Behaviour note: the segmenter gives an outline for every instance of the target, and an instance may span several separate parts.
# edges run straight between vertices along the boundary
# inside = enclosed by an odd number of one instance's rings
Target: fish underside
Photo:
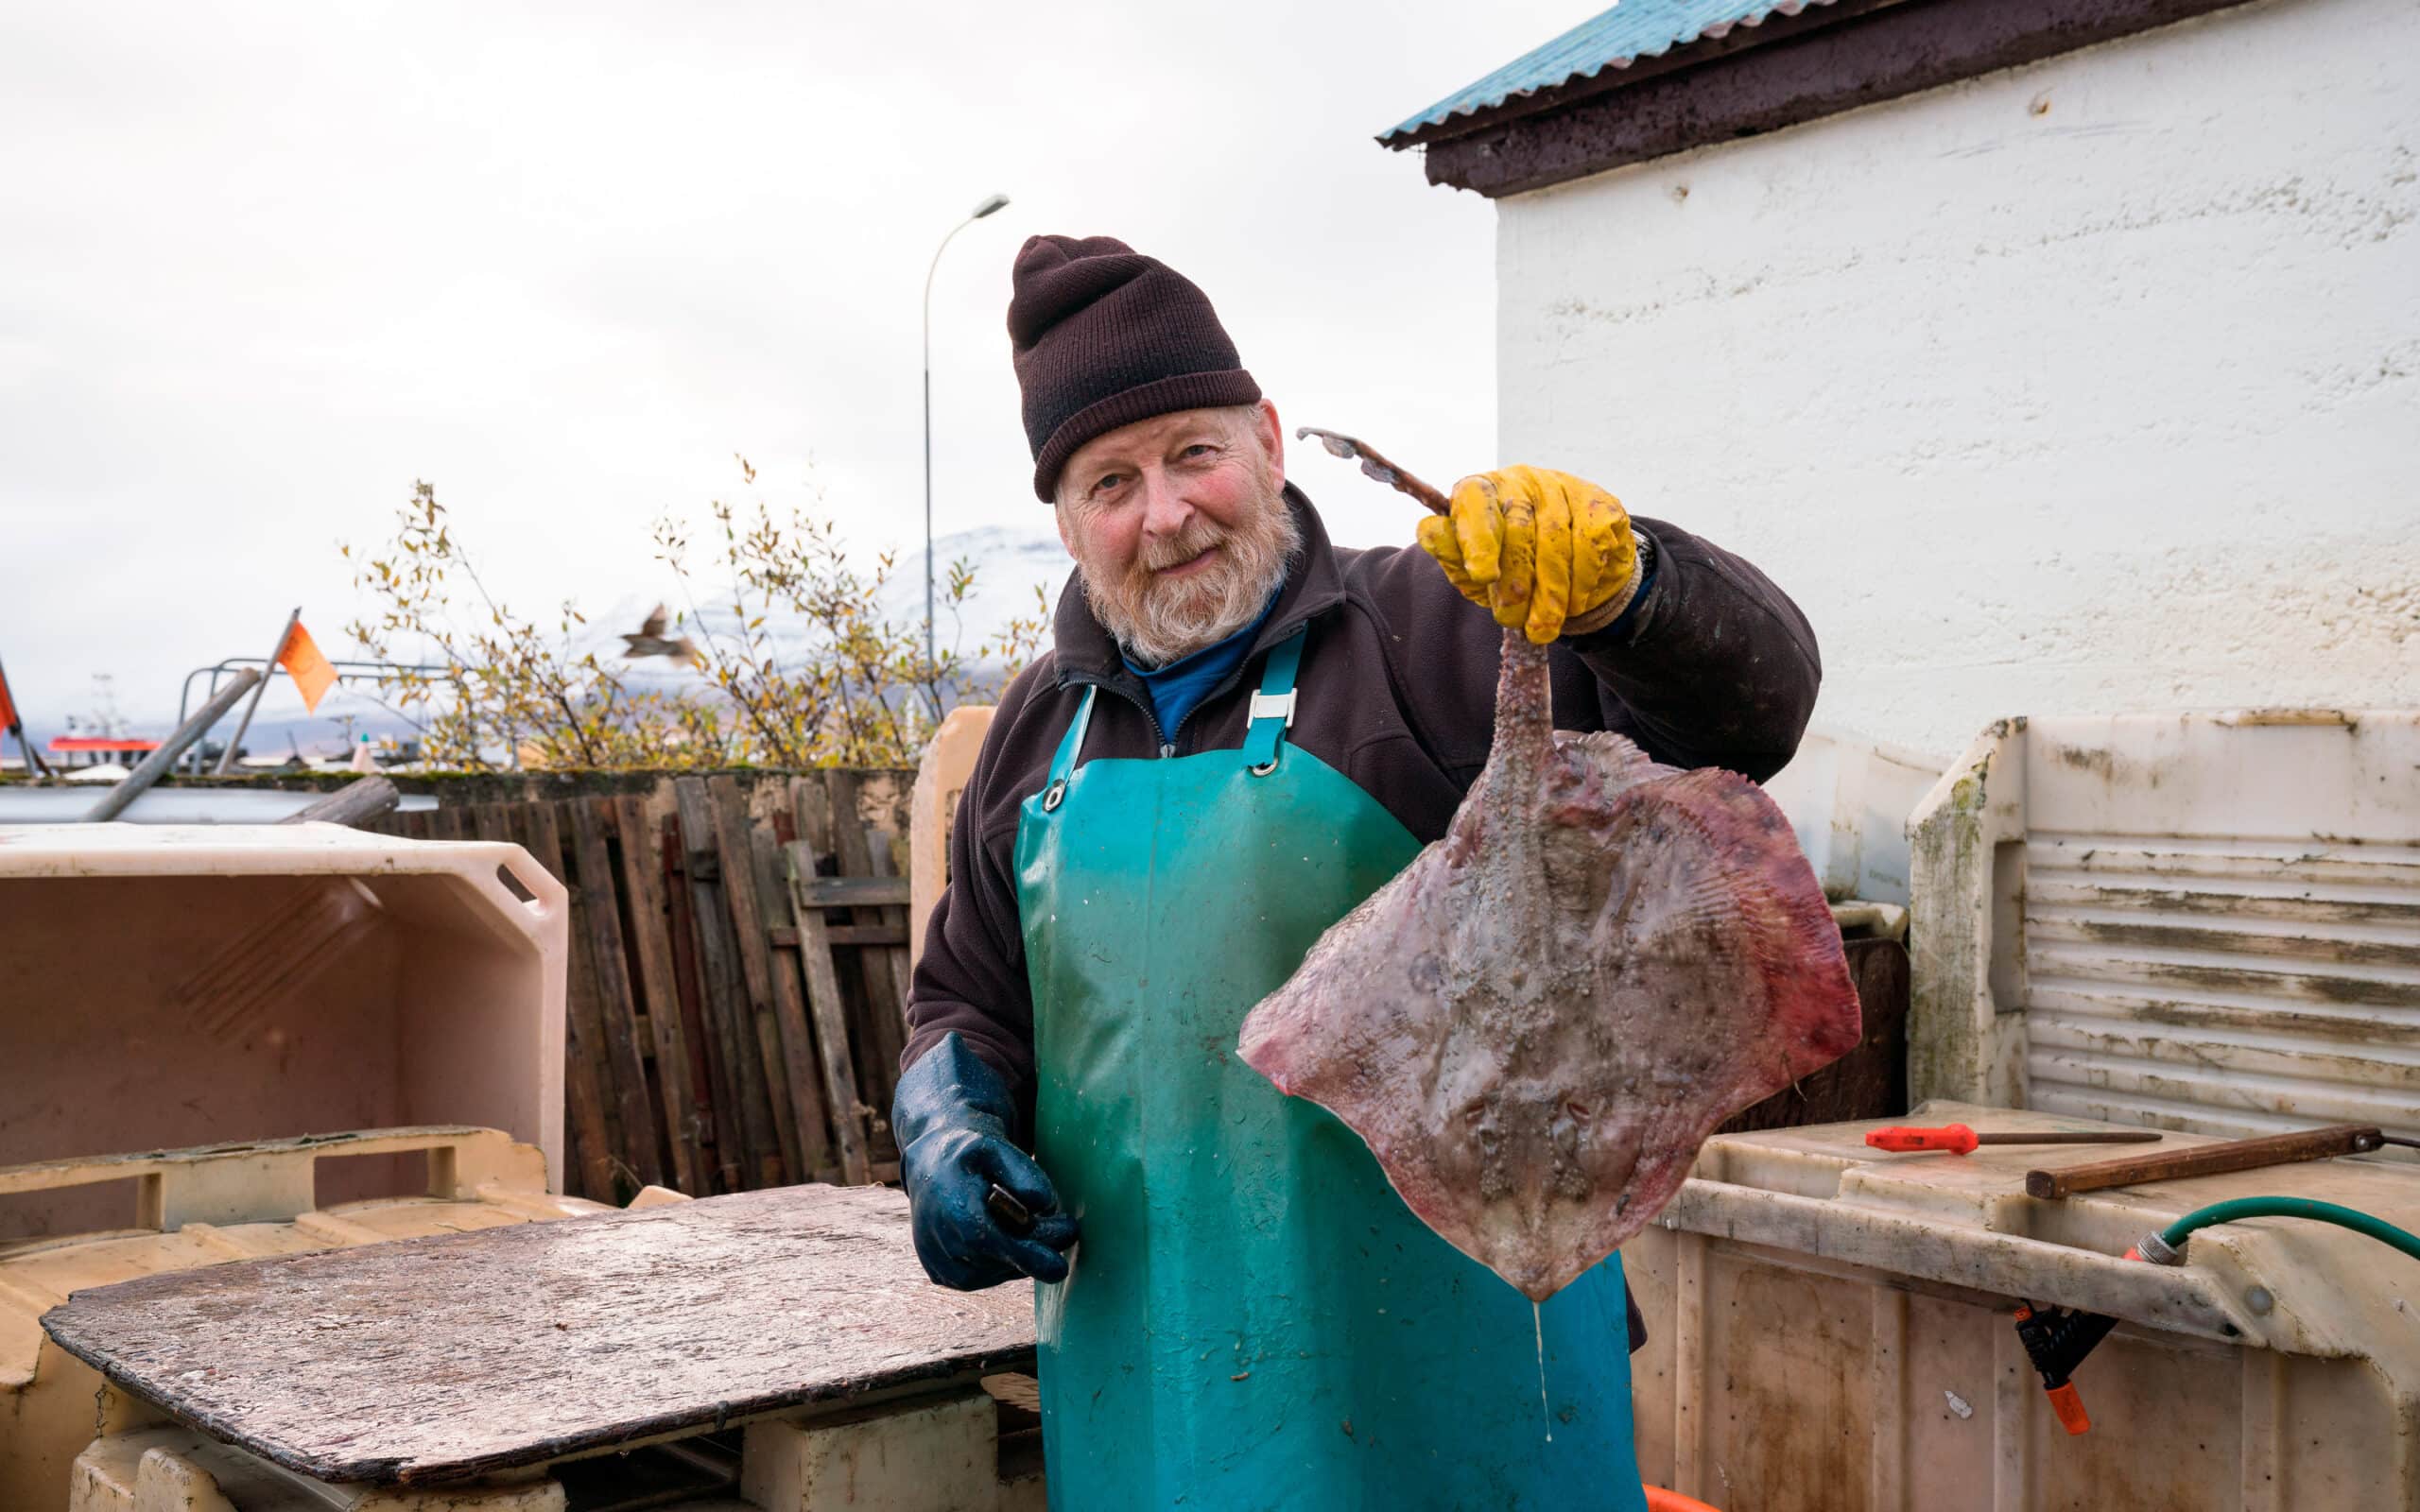
[[[1730,771],[1663,766],[1620,735],[1552,730],[1546,653],[1514,631],[1507,632],[1491,759],[1442,839],[1321,937],[1293,976],[1247,1016],[1237,1048],[1278,1089],[1325,1107],[1365,1141],[1408,1207],[1443,1237],[1536,1301],[1549,1297],[1644,1228],[1678,1191],[1705,1138],[1730,1115],[1840,1057],[1859,1040],[1862,1019],[1837,925],[1786,818],[1759,786]]]

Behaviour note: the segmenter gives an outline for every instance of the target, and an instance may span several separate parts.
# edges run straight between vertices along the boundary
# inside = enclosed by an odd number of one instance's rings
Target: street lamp
[[[930,297],[934,276],[942,251],[959,232],[975,221],[990,215],[1011,203],[1007,196],[994,193],[978,203],[968,215],[943,237],[931,261],[924,295],[924,406],[925,581],[927,665],[937,661],[936,643],[935,571],[933,536],[930,352]]]

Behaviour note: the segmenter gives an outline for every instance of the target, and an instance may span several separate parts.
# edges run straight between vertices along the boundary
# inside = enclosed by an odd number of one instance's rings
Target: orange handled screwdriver
[[[1865,1144],[1890,1153],[1940,1152],[1966,1155],[1986,1144],[2047,1144],[2154,1143],[2165,1137],[2157,1131],[2031,1131],[1979,1132],[1962,1123],[1940,1126],[1890,1126],[1867,1133]]]

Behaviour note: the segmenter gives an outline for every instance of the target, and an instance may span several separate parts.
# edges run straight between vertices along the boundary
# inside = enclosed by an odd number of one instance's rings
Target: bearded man
[[[1617,1255],[1538,1308],[1412,1217],[1358,1139],[1318,1106],[1283,1096],[1235,1054],[1243,1015],[1290,975],[1315,938],[1439,836],[1489,756],[1502,625],[1550,645],[1557,727],[1620,731],[1660,762],[1771,776],[1794,751],[1821,675],[1812,632],[1792,603],[1748,563],[1564,473],[1515,467],[1462,480],[1450,517],[1421,522],[1418,549],[1339,549],[1286,471],[1281,424],[1197,286],[1115,239],[1038,236],[1018,253],[1009,319],[1039,494],[1077,566],[1056,611],[1053,647],[1006,689],[956,817],[949,885],[934,912],[908,1009],[911,1033],[893,1114],[920,1258],[935,1281],[967,1289],[1034,1277],[1050,1505],[1058,1512],[1642,1507],[1631,1442],[1628,1311]]]

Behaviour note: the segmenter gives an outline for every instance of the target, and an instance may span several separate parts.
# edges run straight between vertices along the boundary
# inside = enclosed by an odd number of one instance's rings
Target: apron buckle
[[[1061,805],[1068,783],[1063,777],[1053,781],[1046,790],[1041,807],[1045,813],[1053,812]]]
[[[1295,680],[1305,636],[1300,629],[1270,651],[1260,687],[1251,697],[1244,752],[1248,773],[1257,778],[1270,776],[1278,770],[1286,733],[1294,725],[1297,701]]]

